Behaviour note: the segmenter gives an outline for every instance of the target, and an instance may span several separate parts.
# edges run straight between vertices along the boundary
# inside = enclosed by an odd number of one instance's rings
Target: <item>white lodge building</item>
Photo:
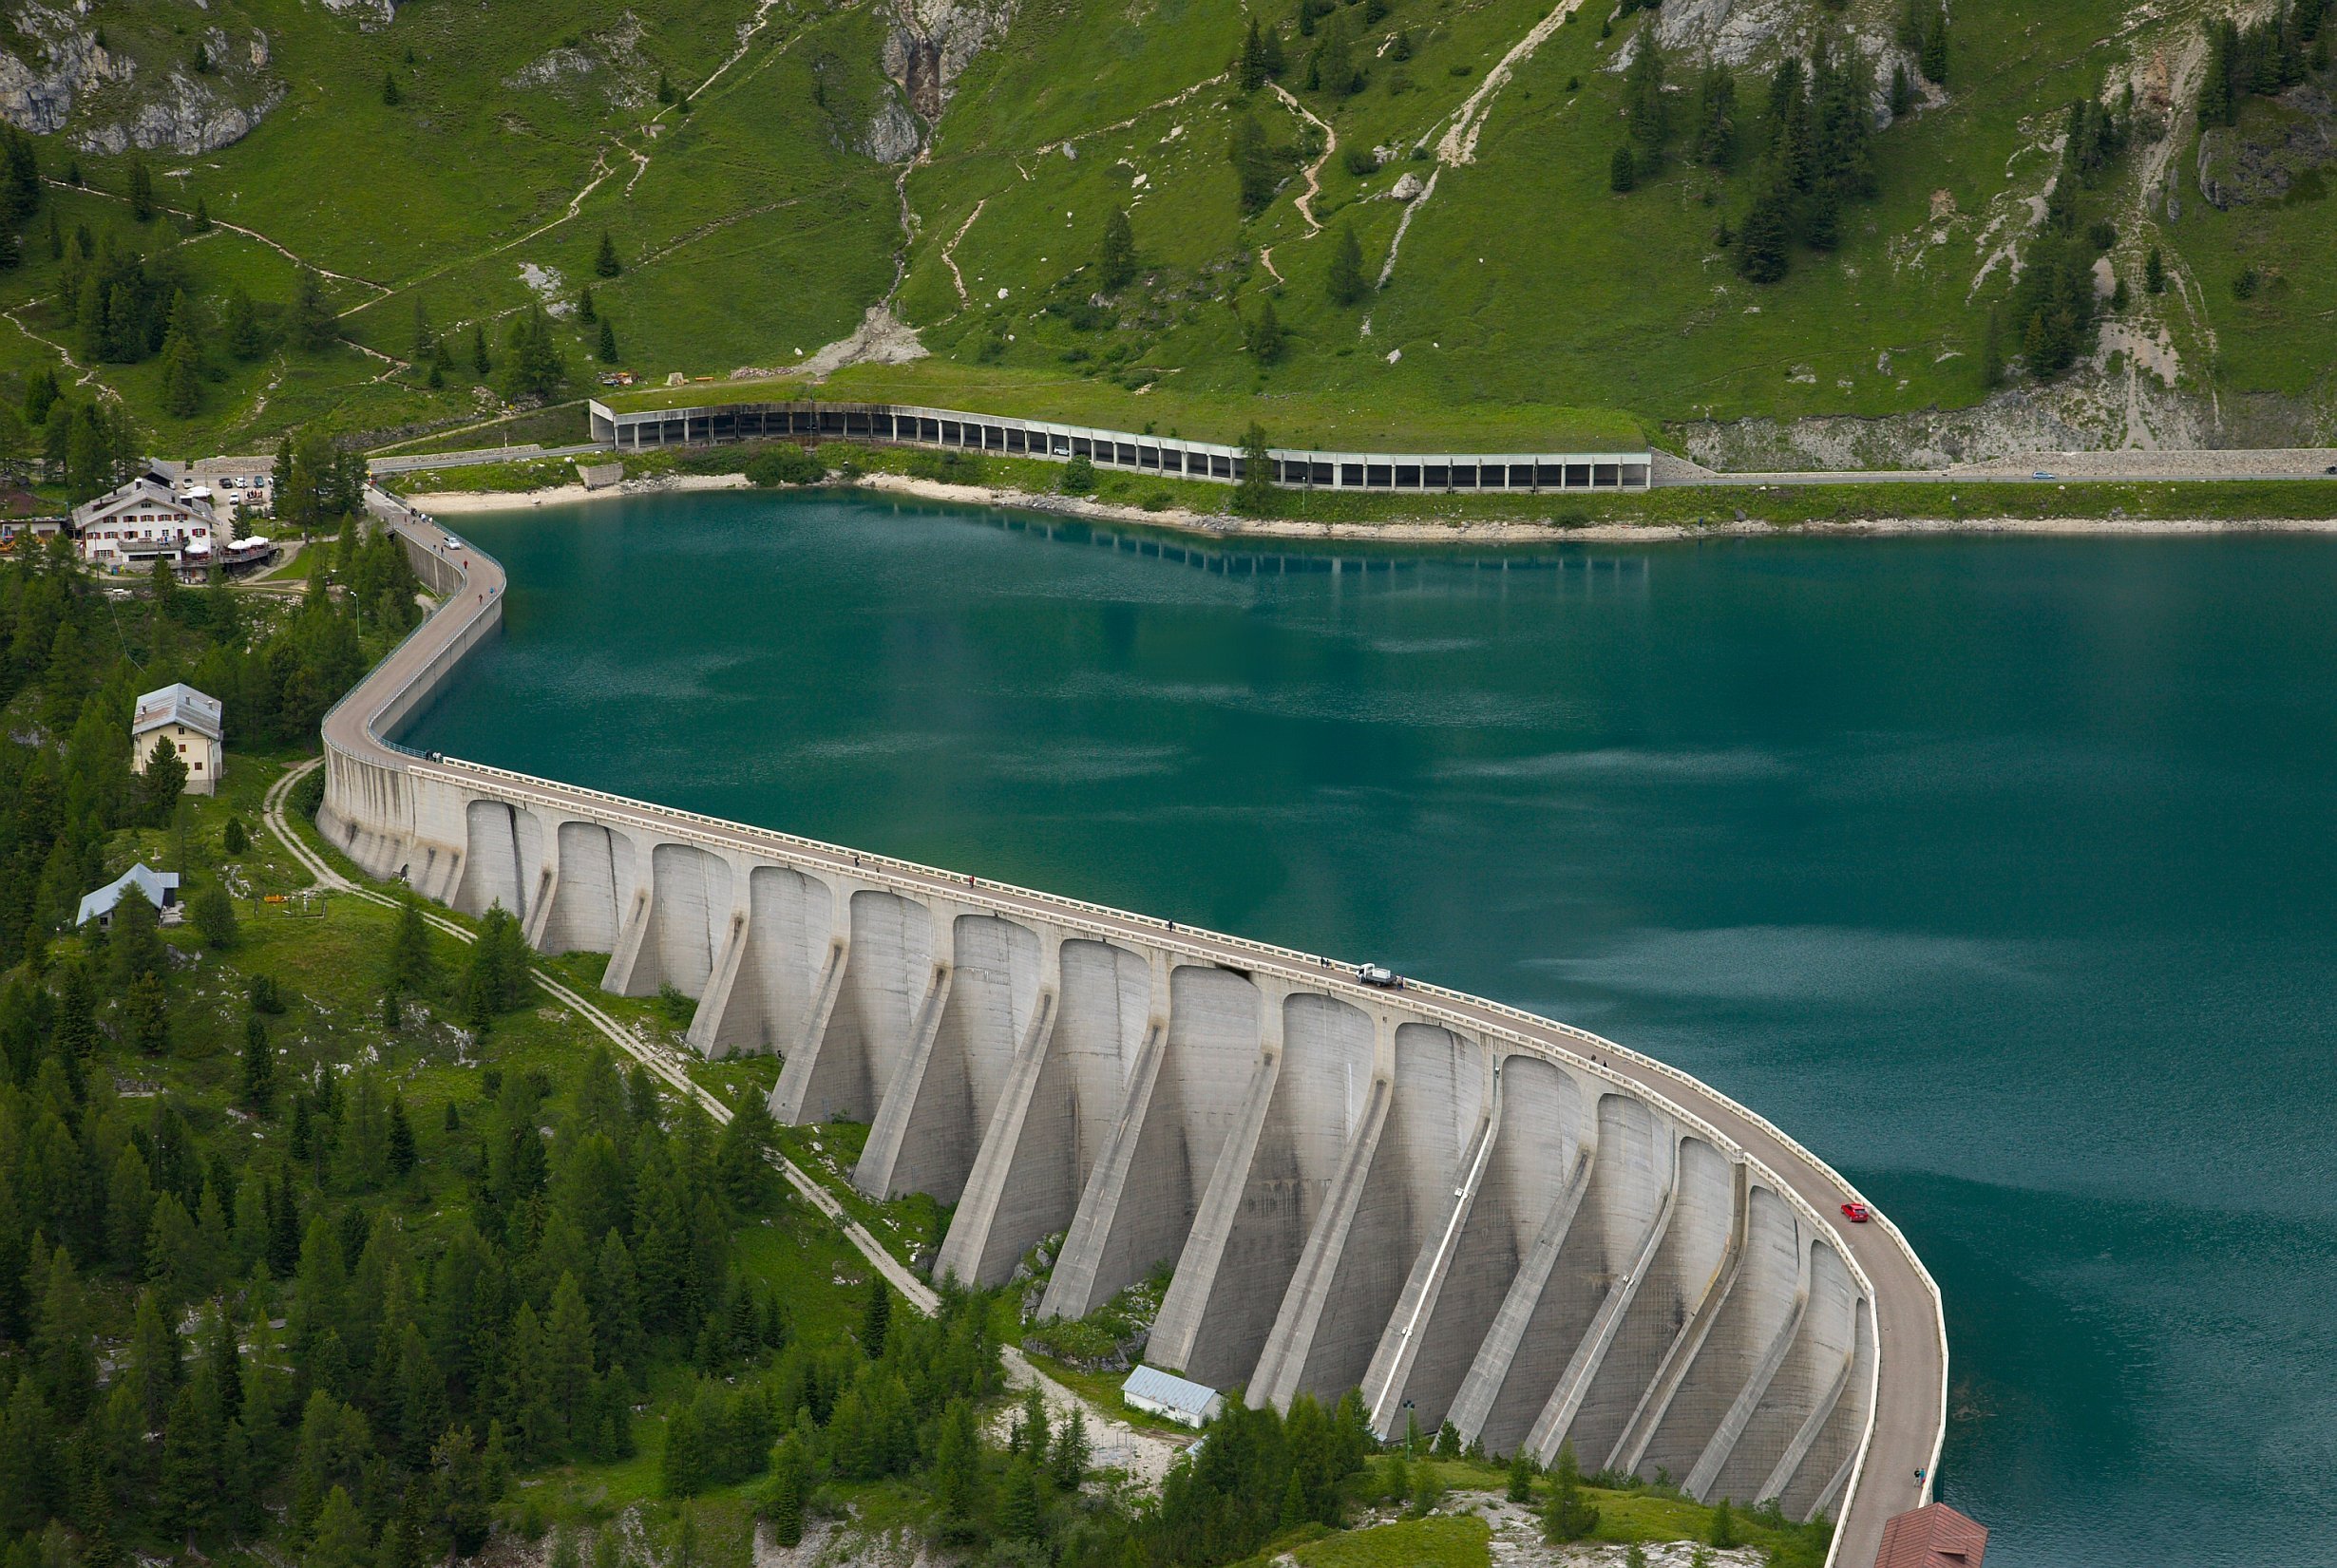
[[[160,556],[177,566],[208,559],[216,544],[227,545],[233,526],[218,516],[207,500],[180,498],[168,482],[149,474],[73,509],[72,520],[83,560],[105,567],[148,566]]]
[[[138,700],[133,720],[132,768],[142,775],[158,737],[174,745],[187,769],[186,794],[214,795],[223,767],[223,707],[218,701],[180,682],[142,695]]]

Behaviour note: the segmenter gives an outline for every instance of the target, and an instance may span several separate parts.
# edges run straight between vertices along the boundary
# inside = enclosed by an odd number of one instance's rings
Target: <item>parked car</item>
[[[1852,1223],[1865,1223],[1871,1219],[1871,1212],[1870,1207],[1861,1201],[1844,1202],[1840,1207],[1844,1217]]]
[[[1365,963],[1358,966],[1356,973],[1358,980],[1365,985],[1387,990],[1402,990],[1404,982],[1401,977],[1386,967],[1373,963]]]
[[[2038,470],[2033,473],[2032,478],[2037,481],[2054,481],[2058,477],[2054,472],[2043,470]]]

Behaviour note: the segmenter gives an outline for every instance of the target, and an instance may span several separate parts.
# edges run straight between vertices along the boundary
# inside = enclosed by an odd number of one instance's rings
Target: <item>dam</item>
[[[1079,1316],[1164,1261],[1174,1269],[1148,1358],[1264,1402],[1358,1388],[1381,1433],[1448,1421],[1493,1451],[1575,1449],[1585,1467],[1664,1471],[1700,1499],[1777,1500],[1790,1515],[1837,1517],[1836,1562],[1872,1563],[1883,1519],[1928,1497],[1943,1426],[1946,1356],[1936,1288],[1889,1219],[1844,1223],[1849,1184],[1775,1126],[1690,1077],[1586,1032],[1431,985],[1373,988],[1325,958],[401,747],[393,737],[501,618],[501,569],[375,496],[443,606],[326,720],[328,786],[319,826],[368,870],[472,914],[502,903],[541,950],[608,952],[607,989],[638,995],[670,984],[699,1000],[690,1043],[710,1056],[776,1051],[786,1058],[771,1110],[788,1123],[848,1118],[870,1125],[854,1182],[876,1198],[921,1190],[957,1206],[934,1271],[977,1284],[1003,1281],[1035,1245],[1057,1246],[1042,1312]]]

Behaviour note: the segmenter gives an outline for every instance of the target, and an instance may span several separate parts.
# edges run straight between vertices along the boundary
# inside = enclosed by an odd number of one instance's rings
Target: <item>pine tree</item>
[[[802,1443],[791,1433],[781,1441],[772,1453],[771,1473],[764,1490],[763,1512],[770,1523],[775,1544],[788,1549],[800,1544],[803,1536],[805,1504],[808,1488],[808,1466]]]
[[[1239,90],[1245,94],[1256,91],[1267,78],[1265,48],[1258,18],[1253,14],[1250,19],[1239,58],[1236,74]]]
[[[1754,283],[1774,283],[1785,276],[1789,266],[1790,231],[1787,217],[1787,198],[1773,188],[1757,197],[1737,236],[1735,264],[1739,275]]]
[[[483,324],[475,323],[470,358],[472,368],[479,376],[484,377],[490,373],[492,367]]]
[[[190,418],[200,408],[202,390],[200,350],[194,336],[175,322],[166,336],[162,353],[162,401],[165,411],[178,418]]]
[[[381,100],[384,104],[390,106],[397,106],[402,101],[402,95],[393,72],[386,71],[383,79],[381,90]]]
[[[2158,247],[2153,245],[2147,253],[2144,271],[2145,291],[2155,295],[2165,293],[2166,275],[2162,255]]]
[[[428,932],[418,903],[410,898],[402,900],[390,949],[386,979],[401,994],[423,995],[432,989],[435,979],[435,962],[430,950]]]
[[[1663,96],[1664,62],[1652,22],[1641,28],[1637,49],[1625,76],[1626,112],[1630,137],[1640,149],[1643,166],[1650,173],[1659,166],[1669,133],[1668,109]]]
[[[1098,259],[1099,277],[1105,290],[1117,290],[1134,278],[1137,269],[1135,246],[1130,224],[1125,207],[1114,205],[1106,217],[1099,245]]]
[[[304,267],[299,271],[292,311],[294,338],[298,347],[310,352],[321,351],[338,339],[340,333],[336,315],[325,294],[321,276],[312,269]]]
[[[402,1180],[410,1174],[414,1168],[417,1157],[414,1134],[400,1093],[392,1097],[389,1121],[389,1167],[392,1176]]]
[[[1241,204],[1245,215],[1255,215],[1271,201],[1282,178],[1278,161],[1257,118],[1245,110],[1237,116],[1228,133],[1227,157],[1237,175]]]
[[[248,292],[239,282],[231,289],[222,323],[223,334],[229,351],[238,360],[248,361],[257,358],[266,349],[265,335],[258,321],[256,308]]]
[[[1581,1497],[1582,1477],[1570,1440],[1563,1443],[1552,1469],[1549,1500],[1544,1514],[1544,1535],[1551,1543],[1584,1540],[1598,1527],[1599,1510]]]
[[[1090,1461],[1090,1445],[1085,1424],[1083,1407],[1074,1405],[1071,1414],[1057,1435],[1051,1463],[1051,1473],[1054,1485],[1059,1491],[1067,1494],[1076,1492],[1084,1482]]]
[[[1271,298],[1262,301],[1260,314],[1244,322],[1244,339],[1245,348],[1261,365],[1271,365],[1281,360],[1286,344],[1286,337]]]
[[[1621,194],[1632,192],[1636,185],[1636,169],[1633,155],[1628,144],[1617,145],[1610,161],[1609,180],[1609,191]]]
[[[411,347],[409,352],[412,363],[419,365],[434,360],[438,351],[438,335],[433,328],[424,300],[418,293],[414,299]]]
[[[888,1337],[891,1313],[891,1298],[889,1290],[881,1275],[872,1275],[864,1302],[860,1331],[861,1351],[870,1360],[882,1358]]]
[[[208,233],[214,225],[208,213],[206,200],[199,196],[192,217],[190,226],[195,234]]]
[[[1913,104],[1913,91],[1903,62],[1894,62],[1889,91],[1889,104],[1894,120],[1905,117]]]
[[[1365,296],[1366,281],[1363,274],[1361,251],[1351,226],[1343,224],[1333,251],[1326,275],[1326,291],[1334,303],[1343,307],[1354,306]]]
[[[1007,1539],[1016,1540],[1036,1540],[1040,1535],[1043,1522],[1043,1502],[1040,1492],[1040,1480],[1036,1466],[1027,1452],[1016,1455],[1008,1464],[1002,1483],[999,1514],[999,1529]]]
[[[613,365],[618,363],[619,357],[618,346],[612,323],[604,317],[600,320],[598,343],[598,356],[602,363]]]
[[[980,1444],[971,1405],[963,1397],[951,1399],[942,1415],[929,1484],[945,1541],[960,1544],[981,1540],[988,1510],[986,1477],[982,1468]]]
[[[133,159],[129,171],[128,189],[130,210],[134,220],[141,223],[148,222],[155,214],[151,176],[143,159]]]
[[[1532,1461],[1522,1445],[1511,1457],[1508,1467],[1507,1485],[1507,1497],[1510,1502],[1523,1505],[1530,1503],[1533,1474]]]
[[[612,278],[621,274],[622,267],[610,233],[605,229],[601,234],[594,266],[596,274],[604,278]]]
[[[366,1524],[344,1486],[332,1486],[318,1514],[311,1545],[302,1559],[305,1568],[373,1568],[369,1559],[371,1540]]]
[[[160,1057],[169,1048],[172,1022],[161,977],[149,974],[139,977],[129,988],[123,1002],[124,1031],[127,1042],[147,1057]]]
[[[1274,482],[1274,467],[1263,425],[1253,422],[1244,434],[1242,476],[1235,486],[1232,508],[1242,516],[1256,518],[1270,517],[1277,508],[1278,496]]]
[[[1737,139],[1735,75],[1724,63],[1716,60],[1706,67],[1700,81],[1696,147],[1696,161],[1709,167],[1726,170],[1734,162]]]
[[[1724,1497],[1715,1507],[1710,1522],[1706,1543],[1717,1550],[1734,1549],[1739,1543],[1733,1513],[1732,1500]]]
[[[576,308],[576,316],[580,323],[589,325],[598,321],[597,305],[590,285],[580,288]]]
[[[1946,8],[1942,4],[1926,33],[1918,67],[1926,79],[1936,85],[1945,85],[1948,78],[1948,21]]]

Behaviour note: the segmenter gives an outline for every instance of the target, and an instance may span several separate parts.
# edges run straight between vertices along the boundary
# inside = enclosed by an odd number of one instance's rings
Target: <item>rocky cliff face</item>
[[[35,4],[21,7],[14,17],[19,30],[37,45],[37,63],[29,63],[11,51],[0,51],[0,116],[27,132],[49,134],[64,128],[76,102],[110,85],[130,83],[136,72],[135,63],[104,47],[75,15]]]
[[[133,149],[198,154],[215,150],[246,136],[284,98],[285,85],[264,75],[271,57],[266,36],[256,30],[240,39],[215,26],[201,34],[200,45],[209,69],[200,74],[176,64],[163,72],[143,71],[129,54],[101,43],[99,30],[73,12],[33,3],[19,7],[14,15],[18,32],[34,43],[25,55],[0,49],[0,117],[32,134],[66,133],[79,150],[113,155]]]
[[[940,116],[953,91],[958,79],[982,47],[1004,30],[1014,15],[1013,0],[998,0],[986,5],[964,0],[895,0],[893,23],[883,52],[883,68],[908,97],[910,106],[929,123]]]

